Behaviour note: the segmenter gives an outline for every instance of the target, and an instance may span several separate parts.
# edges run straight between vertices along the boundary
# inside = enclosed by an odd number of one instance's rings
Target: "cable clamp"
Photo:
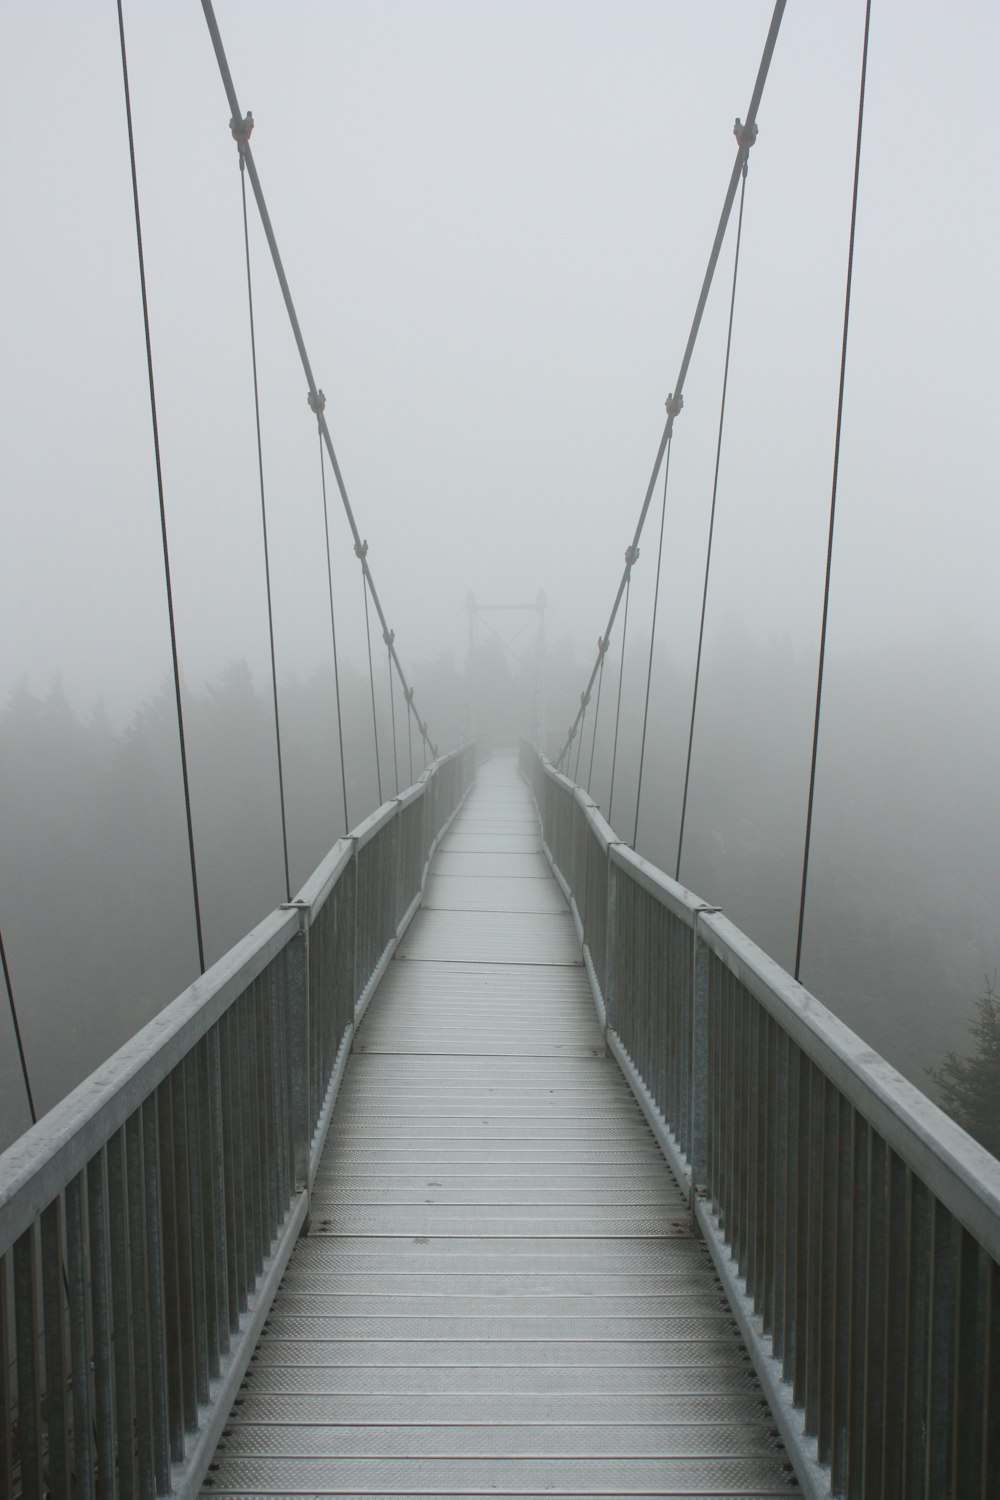
[[[581,705],[585,710],[589,705],[591,696],[589,691],[585,691],[581,693],[580,698]]]
[[[387,647],[391,648],[395,639],[395,634],[394,630],[387,629],[383,631],[383,639]]]
[[[607,651],[609,646],[609,640],[599,636],[597,642],[599,658],[602,658]]]
[[[672,391],[668,396],[665,403],[665,407],[668,417],[671,419],[675,418],[680,413],[683,408],[683,395],[679,394],[675,396]]]
[[[408,704],[412,704],[414,696],[414,689],[411,687],[405,689],[405,699]]]
[[[568,731],[568,741],[571,743],[575,738],[577,730],[577,724],[574,722],[570,727]]]
[[[241,121],[234,117],[230,121],[230,127],[232,135],[238,146],[241,166],[242,169],[245,150],[254,127],[253,113],[249,111]]]
[[[363,542],[356,542],[354,548],[355,554],[363,563],[367,556],[368,550],[368,543],[366,538]]]
[[[736,139],[741,148],[748,152],[757,140],[758,130],[756,123],[749,126],[743,124],[739,117],[735,119],[733,132]]]
[[[307,394],[307,402],[311,410],[319,417],[325,409],[326,402],[326,398],[322,389],[318,389],[315,393],[310,390]]]
[[[625,552],[625,562],[628,569],[631,569],[639,559],[640,551],[638,546],[629,546]]]

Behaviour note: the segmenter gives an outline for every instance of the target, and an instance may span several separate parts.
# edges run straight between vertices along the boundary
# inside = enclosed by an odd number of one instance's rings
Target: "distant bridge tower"
[[[541,589],[533,603],[501,603],[479,604],[471,591],[465,600],[469,621],[467,668],[466,738],[485,733],[506,737],[527,732],[539,746],[545,733],[546,667],[546,595]],[[505,704],[484,678],[484,648],[494,643],[506,660],[512,661],[521,671],[514,685],[515,694]],[[529,715],[524,713],[526,656],[513,648],[534,620],[535,624],[534,669]],[[515,616],[513,631],[499,628],[492,617],[499,614]],[[523,696],[520,707],[514,702],[519,689]]]

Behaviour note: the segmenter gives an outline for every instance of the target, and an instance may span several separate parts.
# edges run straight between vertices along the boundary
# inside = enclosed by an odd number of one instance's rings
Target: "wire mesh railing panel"
[[[314,912],[309,930],[309,1113],[313,1124],[319,1119],[342,1044],[353,1021],[356,995],[355,969],[357,868],[352,859],[345,866],[333,888]]]

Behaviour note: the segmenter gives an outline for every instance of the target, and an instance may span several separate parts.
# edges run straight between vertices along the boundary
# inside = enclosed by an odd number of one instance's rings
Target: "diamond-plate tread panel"
[[[285,1285],[280,1303],[281,1317],[357,1318],[366,1316],[381,1318],[506,1318],[515,1306],[520,1318],[572,1319],[615,1318],[678,1318],[690,1314],[718,1314],[727,1308],[722,1292],[703,1291],[682,1296],[654,1295],[634,1296],[512,1295],[491,1295],[417,1294],[319,1294],[294,1291]]]
[[[710,1455],[715,1458],[765,1456],[775,1452],[774,1433],[766,1423],[759,1421],[748,1423],[685,1425],[499,1425],[491,1428],[474,1425],[384,1426],[237,1424],[219,1441],[217,1457],[341,1458],[364,1457],[415,1459],[426,1457],[540,1458],[697,1458]]]
[[[425,1186],[414,1189],[396,1189],[378,1185],[366,1190],[352,1185],[335,1187],[317,1183],[311,1201],[312,1214],[354,1206],[394,1206],[407,1207],[427,1205],[450,1207],[576,1208],[649,1207],[667,1209],[673,1214],[683,1212],[685,1205],[680,1193],[665,1183],[658,1186],[617,1191],[609,1186],[586,1190],[577,1187],[564,1190],[489,1187],[477,1190]]]
[[[365,1171],[330,1164],[317,1175],[316,1186],[324,1190],[366,1189],[376,1184],[381,1188],[422,1190],[428,1188],[445,1188],[460,1191],[484,1191],[494,1186],[505,1190],[526,1189],[542,1192],[552,1185],[566,1191],[576,1188],[593,1193],[604,1187],[613,1191],[632,1192],[639,1190],[674,1190],[675,1184],[670,1176],[654,1166],[631,1168],[624,1164],[606,1165],[588,1171],[569,1166],[559,1173],[548,1166],[531,1172],[524,1167],[512,1169],[501,1164],[489,1163],[489,1170],[470,1172],[468,1167],[430,1172],[400,1171],[374,1166]]]
[[[465,962],[425,959],[419,970],[411,971],[404,966],[390,966],[372,1003],[370,1014],[399,1007],[405,1008],[422,999],[475,1005],[479,1014],[485,1005],[492,1005],[502,1015],[511,1004],[527,1009],[534,1003],[536,1012],[545,1011],[551,1003],[574,1001],[593,1007],[592,994],[586,976],[575,967],[544,964]],[[559,922],[569,919],[565,910],[562,914],[548,913],[545,917]]]
[[[265,1323],[262,1339],[342,1340],[461,1341],[489,1340],[506,1341],[526,1340],[599,1341],[646,1340],[663,1342],[725,1339],[735,1328],[730,1312],[670,1317],[628,1316],[622,1313],[612,1317],[582,1316],[463,1315],[399,1316],[390,1311],[382,1315],[328,1317],[285,1315],[279,1305]]]
[[[427,910],[436,908],[462,910],[562,913],[567,910],[566,901],[555,882],[513,877],[483,877],[473,881],[459,876],[436,875],[429,878],[425,887],[422,904]]]
[[[700,1265],[690,1270],[613,1276],[592,1274],[583,1272],[556,1274],[449,1274],[445,1272],[352,1273],[338,1270],[334,1278],[330,1273],[299,1268],[287,1271],[282,1282],[284,1307],[290,1295],[372,1297],[433,1297],[443,1301],[465,1297],[488,1297],[521,1301],[534,1298],[591,1300],[645,1297],[680,1299],[713,1297]]]
[[[670,1424],[691,1426],[771,1421],[761,1397],[745,1390],[724,1395],[624,1395],[619,1392],[549,1394],[534,1392],[519,1395],[452,1391],[421,1394],[279,1395],[243,1393],[230,1418],[230,1424],[339,1425],[503,1426],[570,1425]]]
[[[393,1208],[380,1212],[377,1208],[333,1209],[315,1221],[314,1233],[328,1233],[340,1236],[365,1235],[385,1235],[394,1237],[475,1236],[494,1238],[508,1234],[513,1237],[539,1236],[593,1238],[596,1233],[619,1238],[682,1235],[690,1234],[690,1225],[681,1218],[654,1214],[629,1216],[620,1210],[591,1210],[584,1216],[574,1216],[569,1212],[539,1208],[533,1213],[525,1207],[508,1216],[498,1217],[485,1208],[479,1216],[474,1209],[452,1209],[443,1206],[408,1210]]]
[[[426,959],[443,961],[582,966],[582,955],[570,914],[544,914],[513,912],[438,911],[425,909],[418,912],[397,948],[396,961]]]
[[[608,1341],[562,1340],[547,1339],[515,1341],[494,1339],[468,1340],[313,1340],[262,1339],[253,1358],[261,1368],[285,1365],[300,1367],[375,1365],[518,1366],[629,1366],[726,1366],[746,1358],[735,1334],[722,1339],[665,1343],[656,1339]]]
[[[382,1271],[391,1268],[411,1273],[418,1269],[424,1273],[481,1271],[489,1275],[522,1272],[563,1273],[581,1271],[613,1278],[619,1274],[681,1269],[704,1276],[707,1284],[714,1284],[714,1275],[704,1242],[691,1231],[687,1236],[669,1240],[658,1238],[619,1242],[592,1236],[566,1240],[558,1237],[519,1239],[404,1238],[389,1240],[382,1237],[343,1240],[311,1234],[298,1242],[289,1268],[321,1269],[332,1274],[347,1270]]]
[[[718,1460],[654,1459],[476,1459],[300,1459],[224,1458],[208,1477],[205,1494],[258,1492],[273,1498],[295,1495],[401,1495],[439,1492],[445,1495],[495,1494],[530,1495],[561,1494],[645,1495],[661,1497],[713,1494],[744,1497],[795,1493],[790,1471],[779,1457]]]
[[[612,1395],[668,1397],[672,1399],[737,1394],[758,1403],[762,1399],[749,1363],[730,1358],[723,1362],[688,1366],[656,1365],[508,1365],[388,1365],[301,1367],[253,1364],[247,1372],[243,1393],[248,1399],[254,1393],[286,1394],[292,1398],[365,1393],[389,1399],[394,1395],[414,1393],[470,1396],[478,1392],[491,1400],[508,1393],[525,1393],[534,1403],[559,1393],[577,1401],[582,1394],[594,1394],[606,1401]]]

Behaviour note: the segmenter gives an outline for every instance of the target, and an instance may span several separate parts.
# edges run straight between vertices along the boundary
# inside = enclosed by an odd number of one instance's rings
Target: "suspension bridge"
[[[292,891],[283,815],[285,901],[214,965],[205,962],[145,280],[135,150],[131,164],[194,917],[202,975],[0,1159],[0,1495],[16,1497],[543,1495],[982,1497],[1000,1493],[1000,1165],[799,985],[837,484],[835,458],[796,972],[789,974],[680,880],[684,811],[673,877],[637,855],[657,609],[653,613],[633,828],[612,826],[621,698],[619,669],[608,818],[588,793],[610,646],[625,650],[632,569],[662,474],[659,566],[672,441],[693,350],[735,210],[731,335],[747,164],[784,3],[776,4],[746,115],[735,122],[736,157],[655,461],[593,668],[561,745],[549,742],[539,683],[530,730],[514,747],[475,738],[441,753],[405,672],[343,478],[252,152],[253,116],[242,111],[210,0],[202,1],[228,104],[240,169],[263,529],[267,539],[247,198],[254,198],[301,363],[318,440],[329,565],[328,478],[343,505],[363,583],[378,808],[358,822],[349,813],[337,661],[336,589],[327,570],[344,834],[299,891]],[[863,60],[837,415],[839,455],[865,85]],[[471,645],[496,608],[515,609],[544,634],[546,601],[492,607],[468,598]],[[390,743],[379,737],[372,630],[389,667]],[[269,565],[267,577],[278,798],[285,809]],[[125,24],[119,4],[122,70],[132,147]],[[699,636],[699,669],[711,564],[710,533]],[[4,954],[6,994],[17,1027],[16,993]],[[696,668],[684,800],[695,738]]]

